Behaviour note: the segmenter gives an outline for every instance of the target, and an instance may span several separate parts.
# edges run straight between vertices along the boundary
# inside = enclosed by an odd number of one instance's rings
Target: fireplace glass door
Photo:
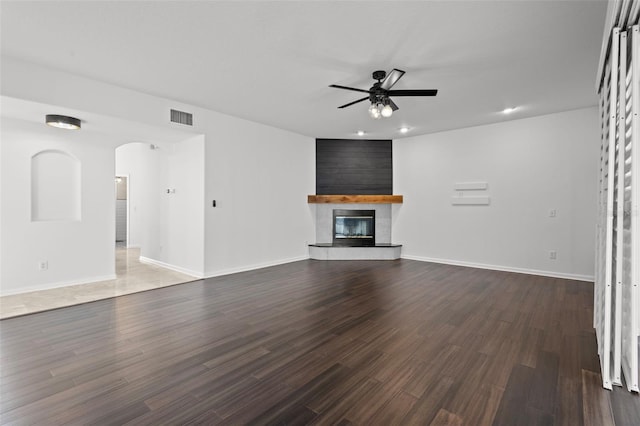
[[[333,244],[341,246],[375,246],[375,210],[336,210],[333,210]]]

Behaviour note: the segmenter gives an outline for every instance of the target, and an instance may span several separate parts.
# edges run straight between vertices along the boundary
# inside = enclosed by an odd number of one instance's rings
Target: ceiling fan
[[[388,74],[382,70],[374,71],[372,74],[373,79],[377,80],[369,90],[361,89],[338,85],[330,85],[330,87],[365,93],[369,95],[362,98],[338,107],[341,109],[358,103],[366,100],[370,100],[371,104],[369,108],[369,113],[372,118],[378,119],[382,117],[390,117],[394,111],[399,109],[397,105],[389,98],[392,96],[435,96],[438,91],[434,89],[416,90],[390,90],[406,72],[398,69],[394,69]]]

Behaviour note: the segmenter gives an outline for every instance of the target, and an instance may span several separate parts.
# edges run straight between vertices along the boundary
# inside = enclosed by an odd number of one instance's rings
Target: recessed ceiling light
[[[510,114],[514,112],[515,112],[516,108],[514,106],[513,108],[507,107],[509,108],[505,108],[502,112],[504,114]]]
[[[365,134],[366,133],[362,130],[358,130],[360,131],[357,131],[357,135],[360,136],[364,136]]]
[[[61,115],[55,115],[51,114],[46,116],[46,120],[45,121],[47,125],[58,128],[76,130],[81,128],[81,120],[73,117]]]
[[[408,132],[409,130],[409,128],[407,127],[401,127],[399,130],[400,132],[404,134]]]

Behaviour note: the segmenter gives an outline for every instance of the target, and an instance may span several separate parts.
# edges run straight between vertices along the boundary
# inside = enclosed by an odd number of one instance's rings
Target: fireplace
[[[375,246],[375,210],[353,210],[333,209],[333,246],[350,246],[354,247],[363,246]]]

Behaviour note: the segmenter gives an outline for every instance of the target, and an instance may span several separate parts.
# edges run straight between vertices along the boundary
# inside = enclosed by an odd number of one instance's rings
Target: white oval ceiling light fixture
[[[399,129],[400,133],[405,134],[409,131],[409,128],[405,126],[406,127],[402,127]]]
[[[358,130],[357,133],[358,136],[364,136],[365,134],[366,133],[362,130]]]
[[[516,107],[510,108],[512,107],[506,107],[502,112],[502,113],[507,115],[512,113],[516,111]]]
[[[70,130],[77,130],[81,128],[81,120],[73,117],[61,115],[47,114],[45,121],[47,125],[58,128]]]

